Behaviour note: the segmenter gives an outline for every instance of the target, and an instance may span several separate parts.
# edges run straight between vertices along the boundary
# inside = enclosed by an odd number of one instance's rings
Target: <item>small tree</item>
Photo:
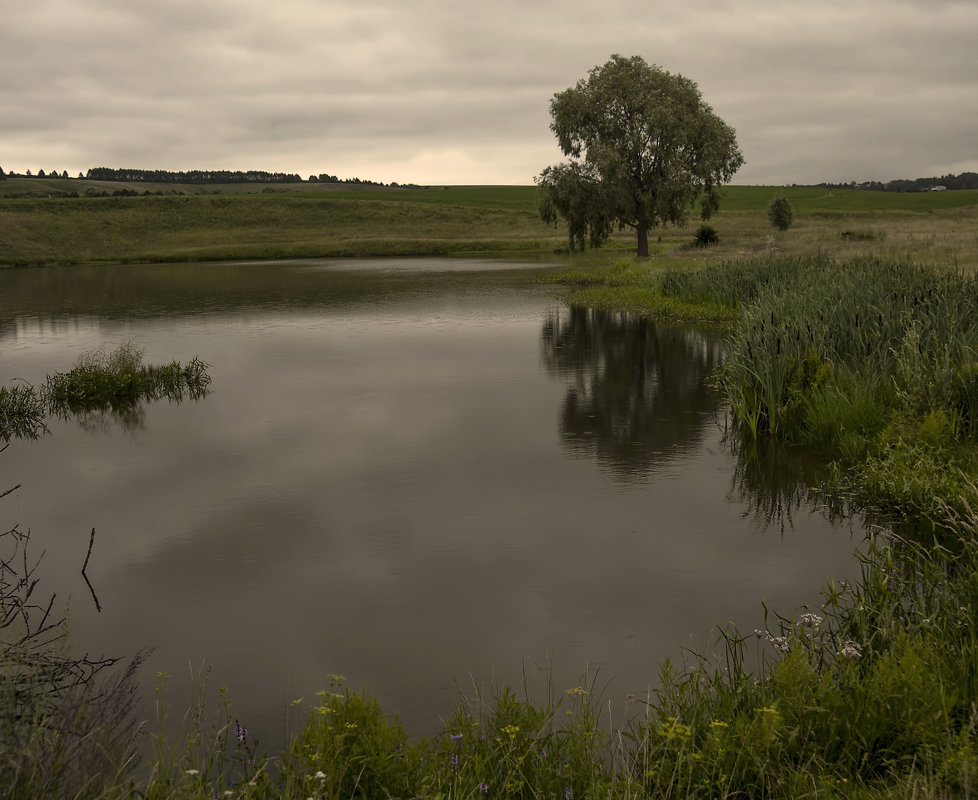
[[[778,196],[772,200],[768,207],[767,211],[769,219],[772,225],[782,232],[786,231],[793,224],[793,210],[789,200],[783,196]]]
[[[710,109],[693,81],[650,64],[638,56],[627,58],[615,54],[605,65],[592,69],[587,78],[553,97],[550,108],[552,129],[562,151],[572,161],[545,169],[536,180],[541,190],[540,213],[544,220],[555,224],[560,217],[567,221],[571,247],[598,246],[606,240],[616,226],[636,229],[638,256],[648,256],[648,231],[664,224],[683,224],[697,202],[704,220],[719,207],[720,187],[731,179],[743,162],[734,131]]]

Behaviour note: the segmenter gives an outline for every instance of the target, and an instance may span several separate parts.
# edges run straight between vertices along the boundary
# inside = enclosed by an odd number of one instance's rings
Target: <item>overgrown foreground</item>
[[[159,716],[138,735],[154,737],[153,756],[137,767],[130,762],[138,736],[96,748],[101,760],[50,756],[100,741],[78,725],[101,707],[52,690],[50,703],[29,713],[14,691],[25,674],[15,650],[4,654],[0,716],[0,787],[8,796],[382,798],[594,798],[685,797],[796,798],[969,797],[978,773],[978,499],[974,464],[978,330],[978,294],[973,280],[900,262],[780,259],[663,274],[649,291],[687,305],[704,304],[735,313],[726,361],[718,378],[747,449],[776,439],[818,448],[835,463],[838,484],[852,501],[898,523],[898,532],[876,528],[860,551],[861,579],[854,584],[828,584],[819,607],[783,616],[769,613],[765,630],[722,633],[715,650],[675,668],[667,665],[651,696],[610,702],[587,680],[579,687],[501,688],[461,700],[439,735],[413,738],[367,694],[352,690],[338,677],[321,693],[289,710],[303,721],[285,752],[262,754],[223,694],[215,712],[203,693],[180,723],[166,707],[164,679],[159,686]],[[7,580],[4,597],[17,597]]]

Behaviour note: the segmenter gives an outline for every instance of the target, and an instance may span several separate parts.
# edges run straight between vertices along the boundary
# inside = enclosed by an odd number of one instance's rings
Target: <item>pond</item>
[[[51,422],[39,441],[13,441],[0,456],[0,488],[22,486],[0,502],[0,525],[30,529],[34,551],[45,550],[40,587],[70,600],[72,640],[89,654],[128,655],[149,644],[155,649],[141,675],[150,719],[153,675],[167,671],[175,710],[192,695],[191,668],[212,667],[212,684],[228,686],[236,715],[265,743],[280,741],[288,701],[327,687],[332,672],[368,689],[417,733],[437,731],[459,694],[488,681],[514,684],[539,664],[560,689],[573,688],[587,671],[611,700],[648,691],[664,660],[712,646],[718,626],[763,627],[763,603],[786,614],[818,601],[826,580],[853,576],[860,533],[834,521],[792,488],[791,467],[778,465],[773,489],[738,462],[724,440],[723,419],[708,379],[722,355],[716,334],[560,305],[538,265],[445,259],[75,267],[0,271],[0,382],[42,382],[46,373],[68,370],[82,353],[133,341],[151,364],[199,357],[211,365],[212,393],[197,402],[148,404],[126,426],[103,416]],[[98,612],[80,573],[93,527],[98,531],[87,573],[102,605]]]

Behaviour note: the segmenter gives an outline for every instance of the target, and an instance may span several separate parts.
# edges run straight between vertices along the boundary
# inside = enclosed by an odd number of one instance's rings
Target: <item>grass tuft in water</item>
[[[51,412],[63,416],[76,412],[104,410],[126,411],[145,399],[154,400],[165,398],[178,401],[184,398],[198,399],[206,395],[210,381],[206,364],[196,357],[185,366],[176,361],[160,366],[142,364],[143,352],[131,342],[127,342],[108,354],[102,348],[82,356],[71,371],[50,375],[41,391],[41,395]]]
[[[24,383],[16,383],[10,386],[0,386],[0,441],[9,442],[11,438],[37,439],[45,429],[44,422],[46,416],[44,404],[32,386]]]

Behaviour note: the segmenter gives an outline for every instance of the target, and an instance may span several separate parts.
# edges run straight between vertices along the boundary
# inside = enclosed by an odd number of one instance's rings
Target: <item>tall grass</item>
[[[126,666],[117,665],[118,659],[80,656],[70,650],[67,616],[55,606],[55,595],[41,599],[39,561],[28,552],[30,536],[15,527],[0,533],[0,797],[8,799],[123,796],[129,771],[135,759],[135,673],[145,654],[137,653]],[[4,490],[1,498],[14,490]]]
[[[771,438],[817,450],[852,475],[867,503],[917,524],[939,512],[934,499],[960,495],[960,471],[973,474],[978,433],[978,282],[972,277],[922,266],[907,260],[865,258],[839,262],[821,256],[804,259],[777,258],[708,268],[692,275],[665,275],[662,292],[743,306],[728,338],[727,355],[719,379],[733,416],[748,441]]]
[[[12,438],[37,438],[44,429],[44,421],[46,414],[44,403],[32,386],[24,383],[16,383],[10,386],[0,386],[0,441],[7,442]]]

